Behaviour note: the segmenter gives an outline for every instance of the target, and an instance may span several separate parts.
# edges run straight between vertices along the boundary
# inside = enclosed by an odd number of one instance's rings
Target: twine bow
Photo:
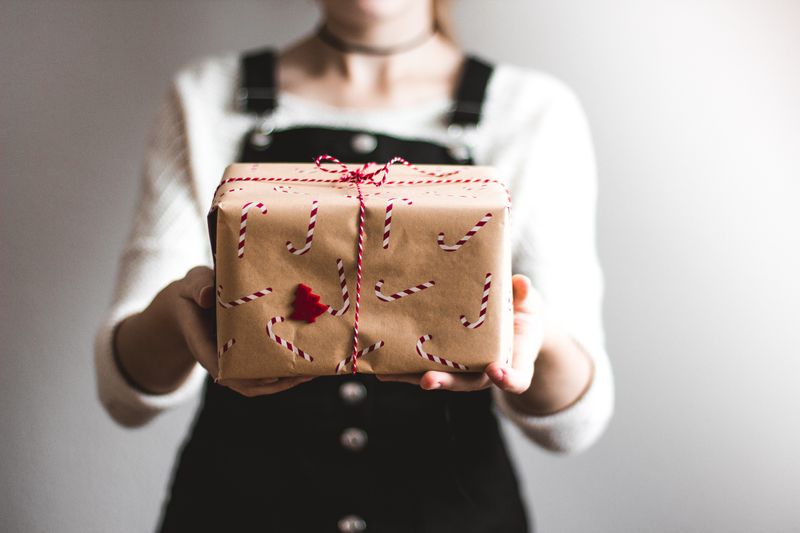
[[[432,173],[424,171],[413,165],[401,157],[395,157],[383,165],[374,170],[370,171],[370,168],[378,164],[374,162],[369,162],[360,167],[355,169],[351,169],[339,160],[327,154],[319,155],[315,160],[316,165],[322,172],[340,174],[339,181],[352,183],[357,186],[363,183],[367,183],[377,186],[383,185],[388,175],[390,167],[397,162],[413,168],[423,174],[440,177],[456,173],[455,172],[443,173]],[[335,164],[340,168],[336,169],[325,168],[322,164],[327,161]]]

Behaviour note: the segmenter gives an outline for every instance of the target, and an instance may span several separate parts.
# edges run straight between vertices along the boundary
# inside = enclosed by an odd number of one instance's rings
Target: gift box
[[[513,333],[509,229],[510,201],[506,190],[489,167],[394,164],[361,166],[319,161],[315,164],[231,164],[215,193],[208,220],[215,267],[218,305],[216,314],[219,373],[216,379],[339,374],[357,372],[391,374],[428,371],[481,372],[491,361],[510,361]]]

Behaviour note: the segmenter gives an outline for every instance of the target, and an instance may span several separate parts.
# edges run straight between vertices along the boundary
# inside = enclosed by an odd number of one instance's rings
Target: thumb
[[[193,301],[202,308],[207,309],[213,307],[214,301],[214,271],[207,267],[194,267],[185,276],[181,285],[180,295],[185,298]]]
[[[515,273],[512,278],[513,303],[515,312],[530,313],[534,312],[535,302],[535,291],[530,280],[527,276]]]

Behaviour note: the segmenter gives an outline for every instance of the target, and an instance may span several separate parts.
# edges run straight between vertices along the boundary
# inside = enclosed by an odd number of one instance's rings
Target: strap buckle
[[[277,95],[276,89],[259,87],[242,87],[237,90],[236,97],[237,104],[240,111],[247,111],[254,106],[249,106],[248,102],[259,100],[265,101],[265,105],[263,104],[256,107],[261,108],[273,109],[276,107]]]

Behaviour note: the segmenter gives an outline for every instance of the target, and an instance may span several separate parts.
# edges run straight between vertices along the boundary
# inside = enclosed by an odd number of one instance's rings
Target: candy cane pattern
[[[293,246],[291,241],[286,241],[286,246],[289,252],[298,256],[306,253],[310,250],[312,243],[318,210],[318,201],[313,199],[311,209],[305,244],[302,248],[298,249]]]
[[[313,357],[290,342],[280,337],[274,333],[273,328],[274,325],[285,321],[285,318],[281,316],[277,316],[270,318],[266,325],[266,330],[269,337],[278,344],[282,346],[298,356],[309,362],[313,362]]]
[[[446,245],[444,241],[445,237],[444,233],[439,233],[437,241],[440,248],[447,252],[453,252],[458,250],[462,246],[484,226],[489,222],[493,215],[490,213],[486,213],[475,225],[475,226],[466,233],[465,236],[460,239],[453,245]]]
[[[376,343],[363,349],[358,352],[357,357],[360,358],[366,355],[383,347],[385,343],[384,341],[380,341]],[[336,367],[335,372],[338,373],[349,364],[352,360],[352,354],[339,362]]]
[[[248,211],[253,207],[260,210],[262,214],[267,214],[268,210],[264,204],[260,202],[246,202],[242,207],[238,247],[238,257],[241,259],[244,255],[244,250],[245,242]]]
[[[349,295],[343,263],[341,259],[337,259],[337,266],[343,302],[343,305],[338,310],[329,305],[327,311],[331,315],[336,317],[344,315],[348,311],[350,304]]]
[[[366,198],[368,197],[377,196],[381,196],[383,192],[376,192],[372,193],[362,193],[362,197]],[[345,195],[346,198],[358,198],[358,195]],[[349,187],[342,187],[344,188],[348,188],[349,190]]]
[[[225,309],[232,308],[255,300],[271,293],[272,289],[268,287],[260,290],[253,293],[228,302],[223,301],[222,294],[223,287],[219,284],[217,294],[218,303]]]
[[[463,370],[468,370],[468,367],[459,363],[425,352],[423,345],[426,342],[432,339],[432,335],[423,335],[418,340],[416,344],[416,350],[419,356],[425,359],[450,367]]]
[[[236,340],[233,338],[231,338],[218,349],[218,357],[220,357],[226,352],[235,344]]]
[[[394,201],[399,201],[403,202],[407,205],[413,205],[413,202],[407,198],[389,198],[387,201],[385,214],[383,238],[383,248],[388,249],[389,245],[390,231]]]
[[[278,185],[272,188],[276,192],[286,193],[289,194],[304,195],[308,196],[310,194],[306,192],[295,191],[291,186]]]
[[[483,291],[478,319],[474,322],[468,321],[465,315],[460,316],[461,324],[468,329],[475,329],[479,327],[484,323],[488,305],[492,277],[492,273],[487,273],[485,277],[484,289]]]
[[[435,286],[435,281],[433,280],[408,288],[394,294],[386,295],[382,293],[382,287],[385,280],[379,279],[375,285],[375,293],[378,299],[385,302],[391,302],[429,288]]]
[[[429,195],[430,195],[438,197],[443,197],[466,198],[470,198],[475,199],[478,197],[474,195],[462,195],[448,194],[444,194],[434,191],[427,191],[422,194]]]

